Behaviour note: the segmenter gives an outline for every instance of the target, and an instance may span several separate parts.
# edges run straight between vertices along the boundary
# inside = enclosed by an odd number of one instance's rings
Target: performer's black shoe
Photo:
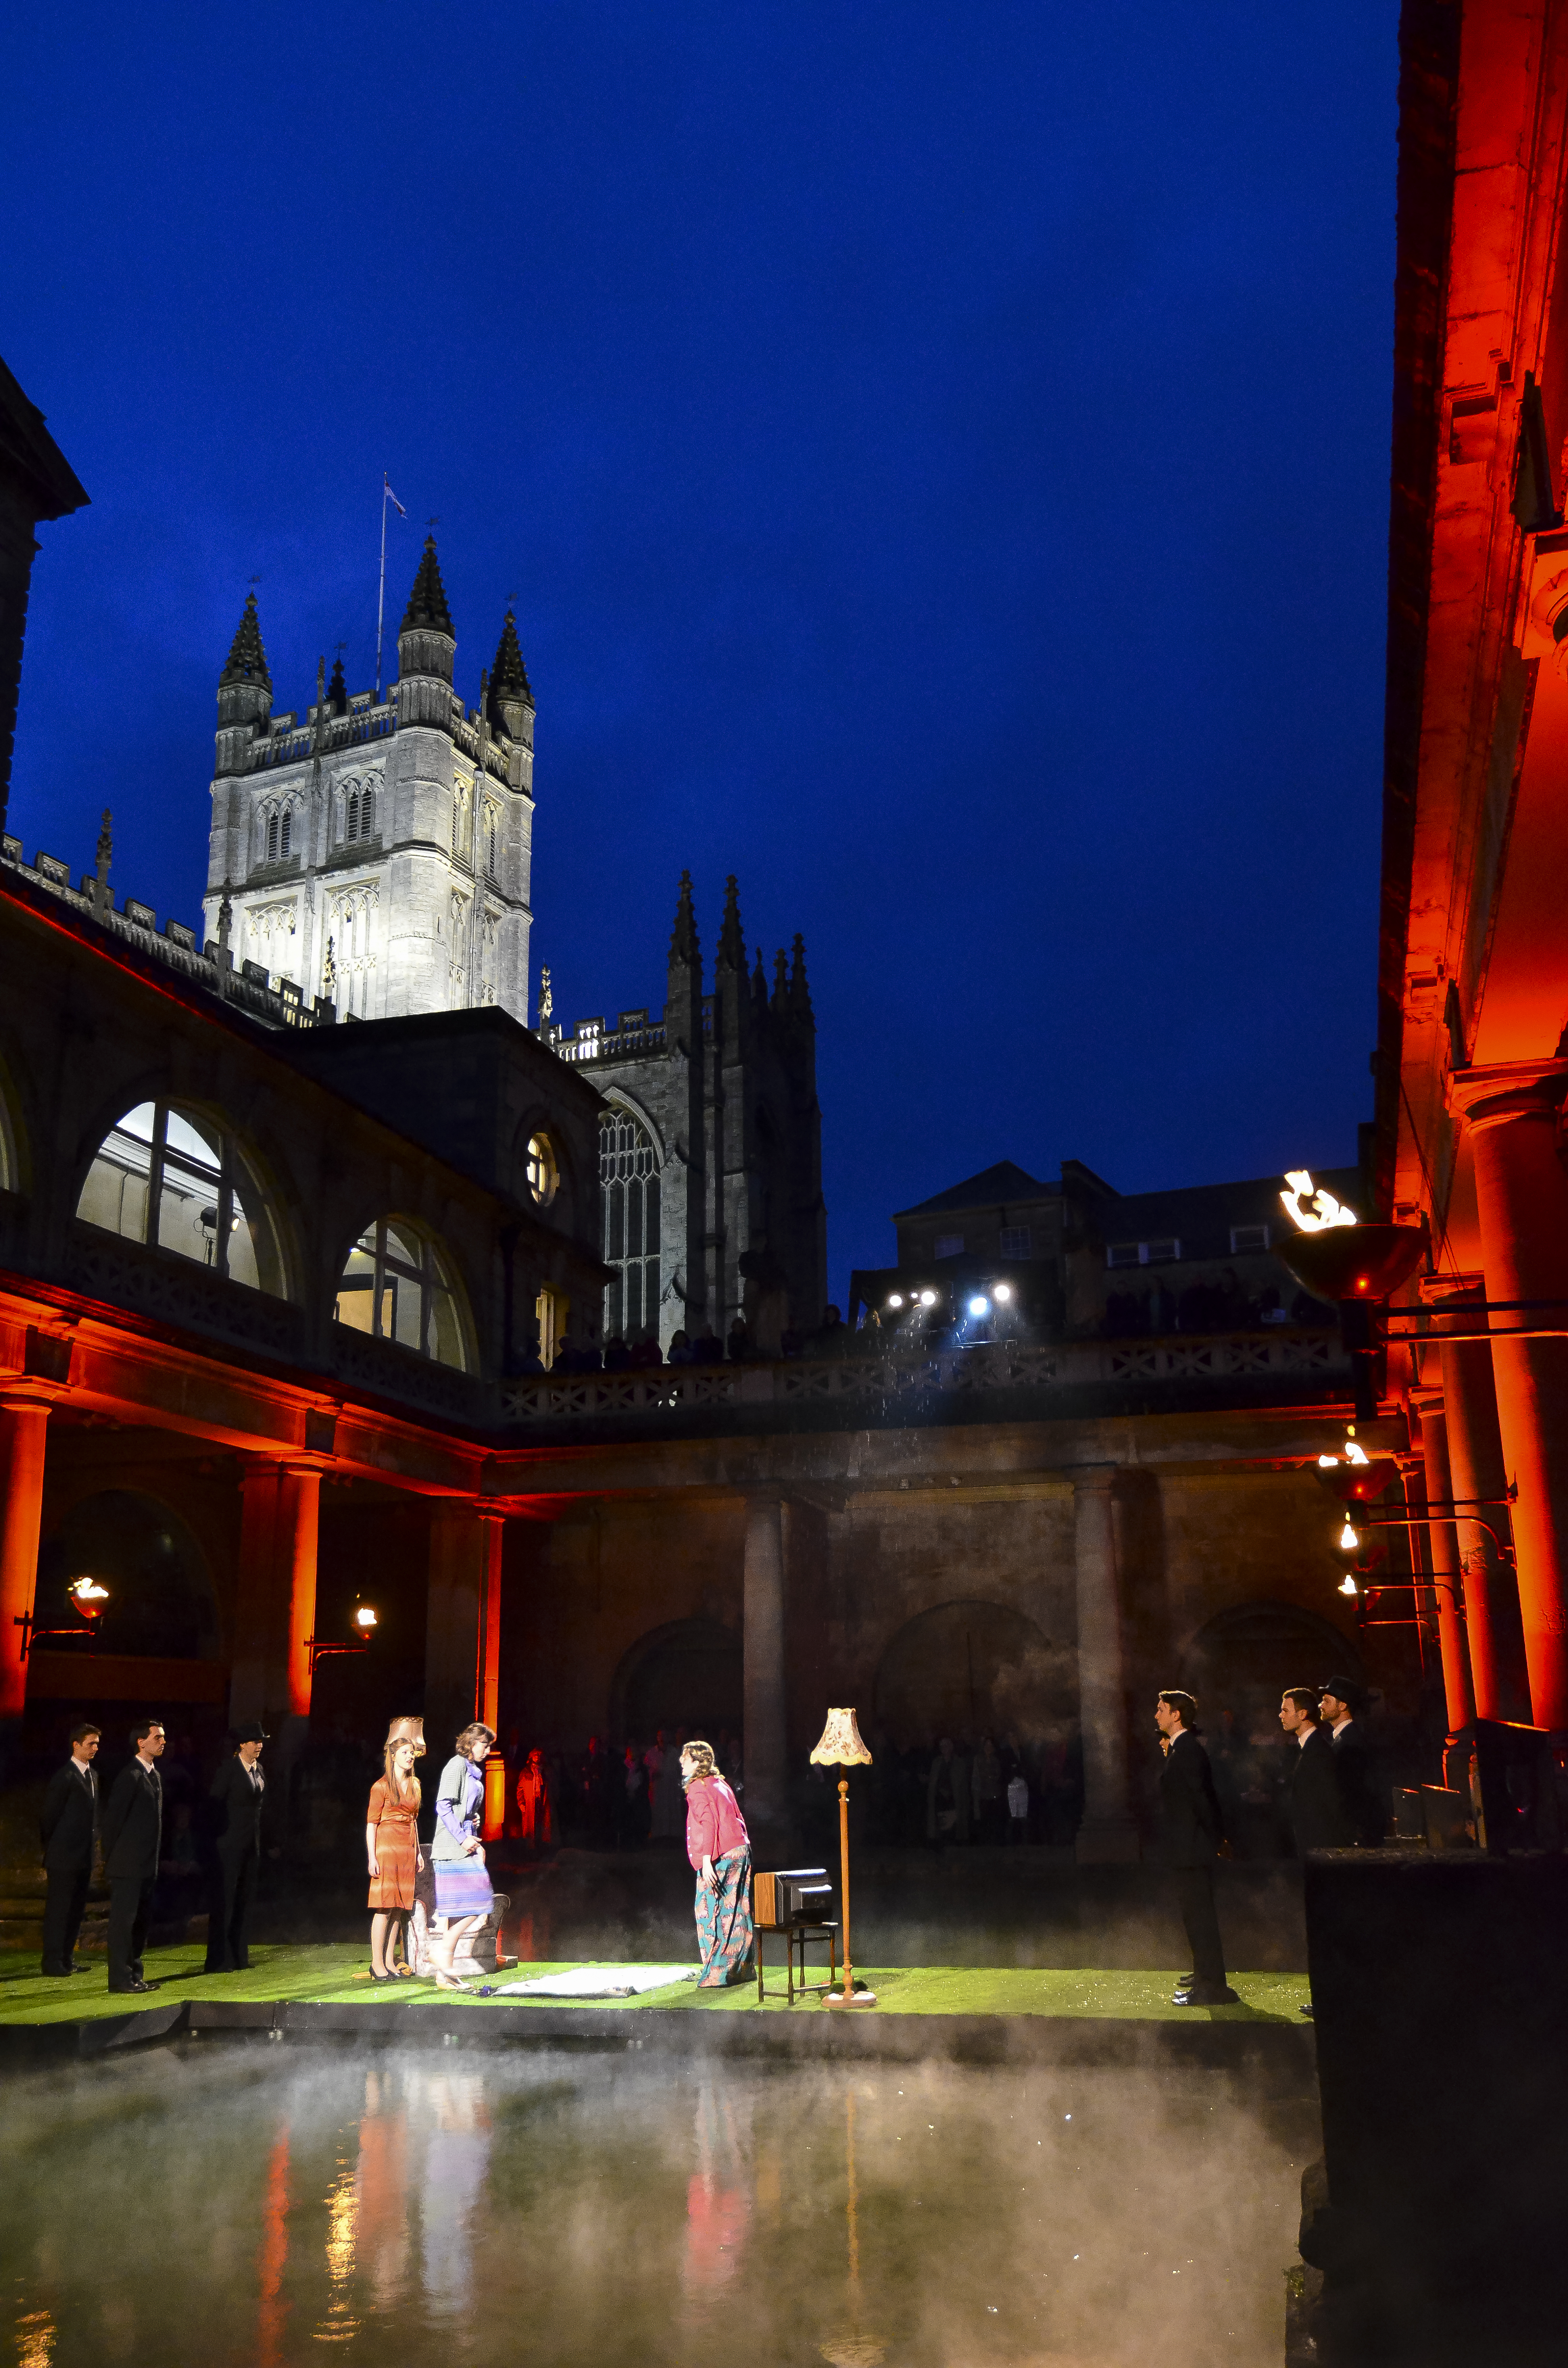
[[[1210,2007],[1241,2003],[1239,1996],[1232,1987],[1193,1984],[1187,1987],[1176,1991],[1172,2002],[1180,2006]]]
[[[1310,2002],[1300,2006],[1299,2011],[1304,2017],[1310,2020],[1314,2020],[1313,2008]]]
[[[117,1994],[143,1994],[150,1993],[157,1987],[157,1984],[136,1978],[128,1983],[109,1985],[111,1992]]]
[[[75,1968],[59,1964],[42,1964],[40,1969],[42,1975],[49,1977],[67,1977]]]

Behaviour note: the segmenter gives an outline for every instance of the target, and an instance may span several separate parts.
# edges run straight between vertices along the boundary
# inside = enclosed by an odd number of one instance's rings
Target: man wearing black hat
[[[1370,1750],[1364,1725],[1356,1714],[1364,1705],[1363,1691],[1346,1676],[1334,1675],[1321,1687],[1320,1713],[1329,1737],[1341,1797],[1358,1847],[1375,1848],[1381,1844],[1386,1828],[1383,1809],[1374,1780]]]
[[[1298,1854],[1303,1857],[1309,1850],[1348,1848],[1354,1841],[1354,1831],[1343,1800],[1327,1734],[1317,1719],[1317,1697],[1312,1689],[1297,1687],[1285,1690],[1278,1715],[1282,1729],[1295,1749],[1291,1751],[1286,1783],[1289,1814]]]
[[[45,1975],[64,1976],[87,1970],[74,1962],[74,1950],[83,1919],[97,1843],[98,1804],[96,1774],[92,1764],[99,1746],[100,1729],[89,1721],[71,1729],[71,1758],[52,1774],[46,1791],[40,1820],[47,1882],[41,1970]]]
[[[261,1855],[261,1823],[265,1782],[259,1763],[266,1735],[259,1723],[249,1723],[234,1730],[235,1752],[221,1764],[209,1793],[214,1807],[215,1878],[212,1888],[205,1971],[210,1974],[248,1968],[248,1921]]]

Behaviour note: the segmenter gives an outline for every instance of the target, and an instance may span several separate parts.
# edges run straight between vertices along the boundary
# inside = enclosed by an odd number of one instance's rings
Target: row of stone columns
[[[1467,1126],[1472,1147],[1482,1271],[1428,1283],[1426,1295],[1454,1327],[1489,1326],[1492,1341],[1443,1340],[1440,1323],[1437,1358],[1442,1385],[1412,1395],[1420,1419],[1427,1499],[1473,1508],[1433,1520],[1430,1534],[1437,1584],[1439,1635],[1450,1731],[1474,1716],[1506,1717],[1505,1660],[1499,1646],[1499,1563],[1494,1537],[1510,1483],[1517,1492],[1510,1513],[1531,1719],[1540,1728],[1568,1729],[1568,1338],[1506,1337],[1510,1328],[1544,1334],[1568,1321],[1568,1172],[1561,1146],[1568,1061],[1555,1058],[1459,1070],[1449,1080],[1451,1104]]]

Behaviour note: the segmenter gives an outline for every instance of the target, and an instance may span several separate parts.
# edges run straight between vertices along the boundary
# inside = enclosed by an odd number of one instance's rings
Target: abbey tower
[[[220,685],[204,935],[227,945],[234,962],[298,985],[306,1004],[322,996],[345,1018],[370,1019],[494,1005],[528,1024],[534,702],[510,610],[477,708],[470,711],[453,688],[456,641],[432,539],[427,540],[398,638],[399,678],[385,697],[347,691],[339,658],[329,682],[318,668],[317,698],[303,720],[272,712],[272,689],[253,594],[247,600]]]

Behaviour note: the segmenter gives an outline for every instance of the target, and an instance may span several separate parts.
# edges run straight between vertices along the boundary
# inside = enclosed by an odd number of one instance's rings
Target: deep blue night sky
[[[1075,1156],[1127,1191],[1349,1160],[1370,1099],[1386,546],[1396,88],[1395,0],[1331,0],[1320,7],[847,0],[842,5],[494,4],[114,8],[64,4],[12,19],[0,113],[0,347],[89,490],[92,507],[40,532],[9,827],[87,869],[103,804],[116,814],[116,889],[193,919],[203,877],[216,678],[254,573],[278,708],[303,708],[340,637],[352,688],[372,679],[381,472],[408,506],[388,558],[394,628],[432,512],[471,704],[512,592],[539,706],[533,940],[565,1019],[661,1000],[678,871],[691,867],[708,955],[732,869],[753,946],[804,931],[817,1019],[832,1279],[892,1256],[888,1214],[1003,1156],[1043,1176]]]

